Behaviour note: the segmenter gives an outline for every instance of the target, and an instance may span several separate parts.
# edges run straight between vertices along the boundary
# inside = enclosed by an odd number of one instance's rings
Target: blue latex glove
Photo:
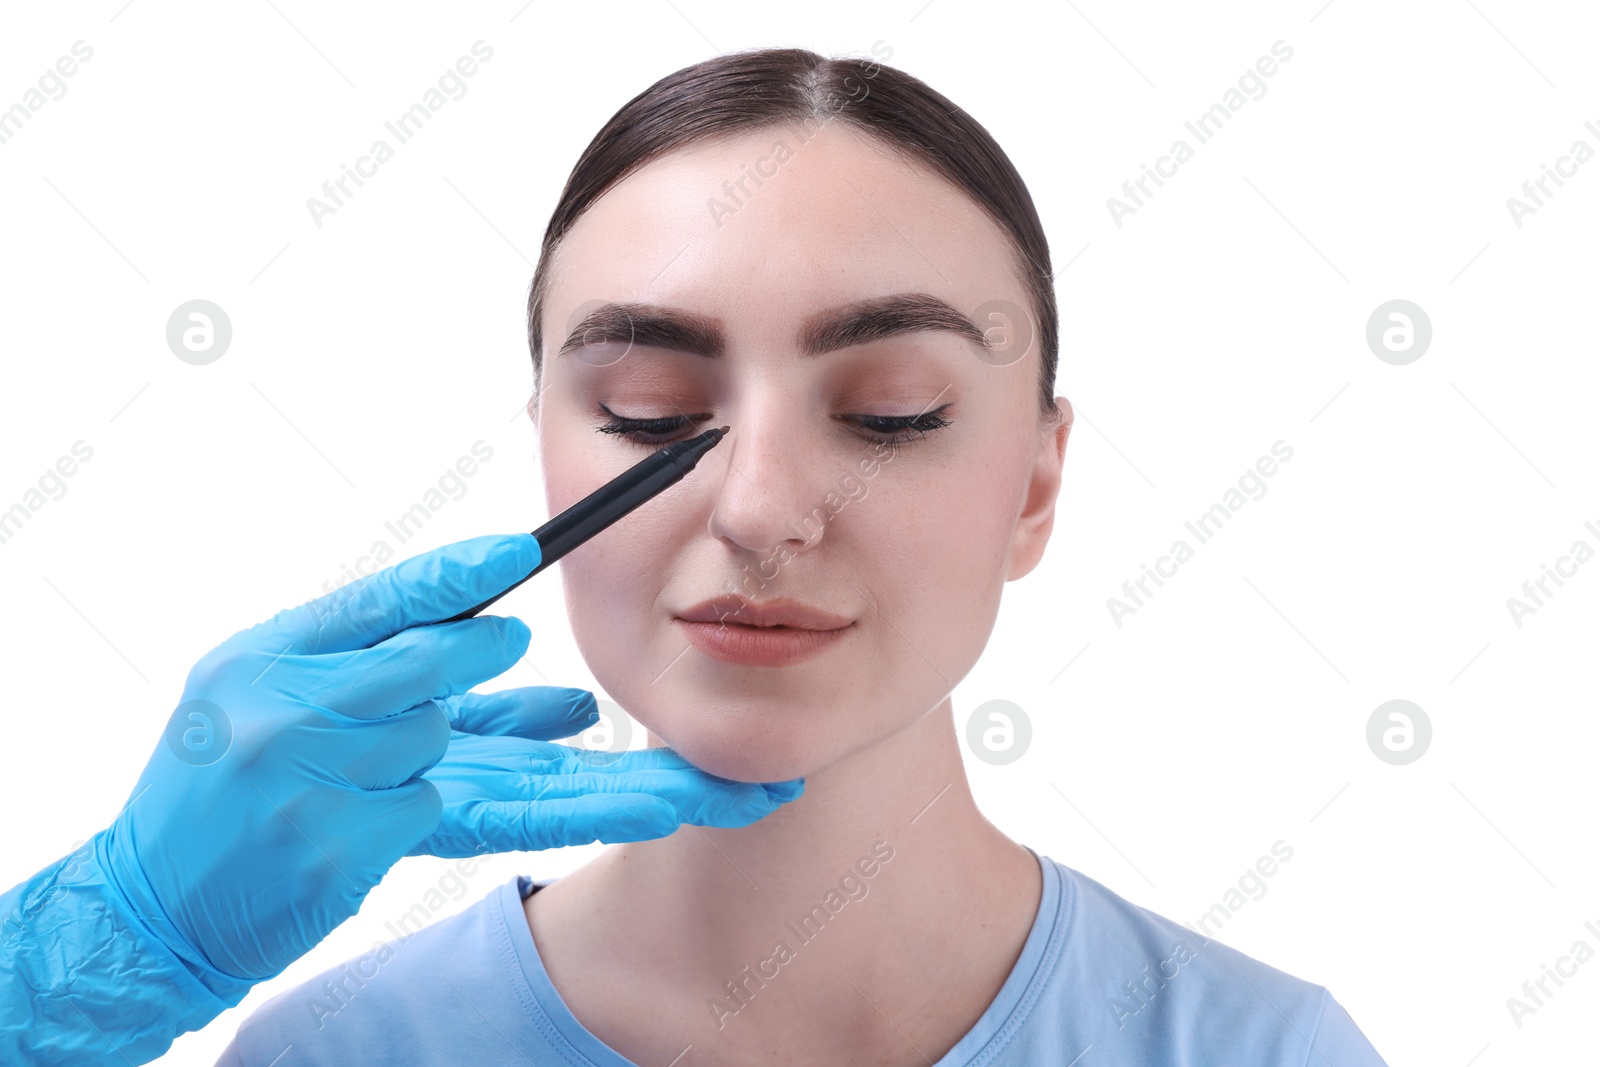
[[[445,807],[439,828],[410,853],[457,858],[492,851],[536,851],[602,840],[609,843],[653,839],[671,834],[683,824],[730,827],[752,824],[803,791],[803,779],[764,785],[742,784],[706,774],[669,748],[658,748],[608,753],[513,737],[483,736],[455,732],[445,757],[423,776],[437,788]],[[571,692],[535,689],[491,694],[492,698],[541,700],[533,694]],[[551,738],[575,734],[570,718],[546,731]]]
[[[594,698],[583,691],[541,687],[485,695],[466,691],[512,666],[527,650],[530,632],[518,619],[487,617],[429,626],[481,602],[530,573],[541,559],[534,538],[522,534],[472,539],[403,562],[231,637],[196,663],[164,737],[115,822],[82,848],[0,897],[0,1063],[142,1063],[161,1055],[179,1033],[198,1028],[315,945],[351,914],[399,857],[431,850],[450,855],[665,835],[687,820],[734,826],[757,820],[797,793],[797,782],[771,788],[716,779],[659,753],[632,753],[597,774],[521,780],[529,745],[558,750],[535,739],[573,735],[593,720]],[[606,793],[596,804],[572,793],[590,786]],[[566,790],[568,801],[545,803],[549,788]]]

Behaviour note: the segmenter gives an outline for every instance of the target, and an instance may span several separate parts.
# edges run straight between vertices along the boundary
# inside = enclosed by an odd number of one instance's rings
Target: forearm
[[[33,1065],[146,1063],[164,1053],[178,1035],[198,1028],[241,1000],[252,984],[178,958],[132,911],[96,861],[93,840],[0,896],[0,1062]]]

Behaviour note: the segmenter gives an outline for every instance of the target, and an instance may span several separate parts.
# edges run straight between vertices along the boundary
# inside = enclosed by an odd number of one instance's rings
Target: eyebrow
[[[802,356],[812,357],[900,335],[930,331],[951,331],[982,347],[992,347],[983,332],[947,302],[924,292],[896,294],[860,301],[815,314],[804,321],[797,340]],[[678,308],[638,302],[607,302],[591,310],[564,341],[557,355],[592,344],[615,341],[712,358],[722,358],[728,345],[719,321]]]

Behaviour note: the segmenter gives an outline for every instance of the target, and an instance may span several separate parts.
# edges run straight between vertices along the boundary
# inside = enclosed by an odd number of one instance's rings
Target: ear
[[[1031,572],[1041,559],[1053,527],[1056,504],[1061,484],[1065,449],[1074,419],[1074,412],[1068,399],[1058,395],[1055,399],[1058,411],[1056,418],[1040,430],[1040,445],[1013,537],[1005,579],[1012,582]]]

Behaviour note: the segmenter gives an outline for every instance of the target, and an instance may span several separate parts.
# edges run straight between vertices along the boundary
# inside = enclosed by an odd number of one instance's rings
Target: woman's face
[[[746,782],[809,776],[937,709],[977,660],[993,627],[1004,583],[1033,569],[1050,534],[1071,407],[1056,424],[1039,420],[1037,328],[989,311],[1030,306],[1002,231],[962,192],[837,122],[817,132],[780,126],[675,153],[639,170],[597,200],[559,246],[544,309],[542,384],[535,411],[552,516],[663,445],[725,424],[732,428],[683,480],[561,560],[566,600],[577,643],[600,687],[655,736],[707,772]],[[828,632],[754,632],[741,620],[778,598],[828,615],[803,622]],[[656,420],[632,436],[600,430],[621,420]],[[709,600],[712,621],[684,621]],[[911,310],[885,309],[891,297],[909,298]]]

